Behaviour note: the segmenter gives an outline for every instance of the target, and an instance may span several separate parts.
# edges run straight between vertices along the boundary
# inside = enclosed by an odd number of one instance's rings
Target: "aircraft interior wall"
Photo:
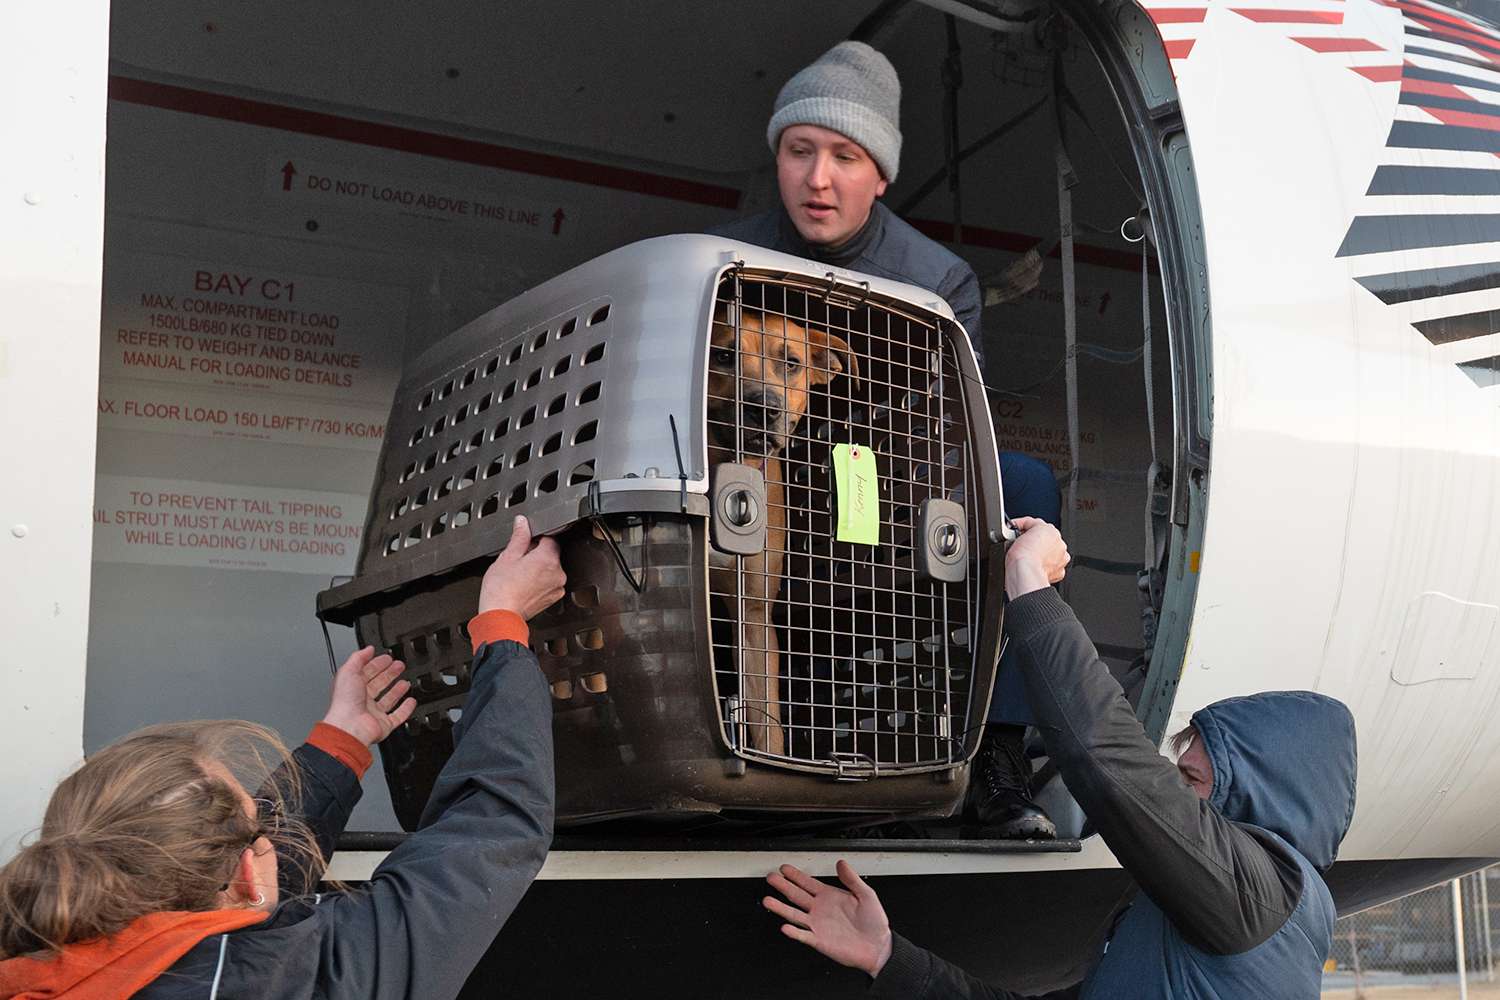
[[[763,125],[780,82],[862,22],[874,0],[807,5],[552,4],[537,12],[389,7],[341,24],[286,1],[205,16],[193,4],[119,0],[113,9],[95,557],[84,742],[91,751],[137,726],[167,718],[241,716],[269,722],[294,741],[314,721],[326,695],[326,661],[313,595],[352,568],[383,423],[402,365],[444,334],[543,280],[617,246],[660,233],[697,231],[775,202]],[[1092,130],[1070,116],[1067,148],[1076,168],[1079,487],[1067,524],[1078,563],[1066,593],[1113,667],[1124,668],[1142,647],[1135,573],[1142,559],[1146,469],[1151,459],[1142,364],[1141,249],[1119,233],[1140,208],[1140,182],[1120,114],[1096,61],[1075,34],[1059,58]],[[1059,232],[1050,59],[1034,32],[1006,37],[961,22],[960,145],[971,142],[1040,101],[1039,110],[961,166],[962,243],[950,243],[992,289],[1028,246],[1050,247]],[[983,313],[990,405],[1001,447],[1036,455],[1064,478],[1069,470],[1060,261],[1049,256],[1036,283]],[[883,47],[903,76],[903,169],[885,201],[898,208],[945,164],[941,67],[947,44],[943,14],[912,3]],[[1159,276],[1150,262],[1157,449],[1171,461],[1171,362]],[[945,182],[904,211],[932,236],[952,235],[953,199]],[[396,829],[383,790],[370,789],[351,828]],[[625,176],[655,177],[650,193],[626,189]],[[213,302],[244,306],[238,315],[193,311]],[[527,167],[536,153],[556,157],[561,169]],[[336,631],[335,653],[347,653],[353,636]]]

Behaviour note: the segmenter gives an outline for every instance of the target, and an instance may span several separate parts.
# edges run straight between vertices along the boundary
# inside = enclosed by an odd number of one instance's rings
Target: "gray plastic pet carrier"
[[[552,691],[560,822],[647,815],[753,817],[803,810],[852,815],[953,813],[965,790],[966,762],[977,748],[999,651],[1002,509],[995,446],[973,354],[947,306],[927,292],[730,241],[692,234],[638,242],[571,270],[468,324],[421,357],[406,374],[393,404],[354,580],[319,594],[319,614],[404,659],[419,709],[381,748],[397,815],[411,829],[452,746],[452,730],[470,681],[467,627],[484,569],[506,542],[515,513],[561,542],[568,596],[531,622],[531,641]]]

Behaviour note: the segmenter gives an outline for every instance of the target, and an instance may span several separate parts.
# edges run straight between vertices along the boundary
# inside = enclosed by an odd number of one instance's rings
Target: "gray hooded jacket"
[[[1353,815],[1357,747],[1352,716],[1342,702],[1310,692],[1272,692],[1217,702],[1192,716],[1213,767],[1213,795],[1201,801],[1147,736],[1072,612],[1054,591],[1045,588],[1008,605],[1006,628],[1019,648],[1028,694],[1046,745],[1073,795],[1141,891],[1118,916],[1096,962],[1079,985],[1049,996],[1087,1000],[1254,997],[1270,1000],[1316,1000],[1337,914],[1322,875],[1332,863]],[[876,996],[1019,999],[1018,995],[991,987],[899,937],[890,961],[872,986]]]

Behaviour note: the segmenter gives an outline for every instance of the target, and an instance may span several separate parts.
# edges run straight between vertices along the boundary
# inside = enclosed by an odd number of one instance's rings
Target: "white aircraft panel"
[[[1429,856],[1500,849],[1486,816],[1500,782],[1485,766],[1500,744],[1490,721],[1500,689],[1487,612],[1500,592],[1500,536],[1490,527],[1500,462],[1500,395],[1481,384],[1493,364],[1465,365],[1494,353],[1479,319],[1453,319],[1489,307],[1482,276],[1441,269],[1499,261],[1490,229],[1500,176],[1394,174],[1400,195],[1367,194],[1381,165],[1498,169],[1500,162],[1463,101],[1470,92],[1433,75],[1491,84],[1487,70],[1426,57],[1402,69],[1413,14],[1364,0],[1343,4],[1293,2],[1270,8],[1210,5],[1189,51],[1175,60],[1205,219],[1214,327],[1214,433],[1202,581],[1174,721],[1217,698],[1259,690],[1308,687],[1345,699],[1357,716],[1361,746],[1360,806],[1342,857]],[[1421,4],[1416,24],[1424,31],[1452,12]],[[1478,186],[1460,196],[1417,189],[1444,184]],[[1458,603],[1440,609],[1421,596],[1432,591]],[[1402,94],[1422,93],[1421,109],[1397,101]],[[1414,602],[1423,609],[1402,632]]]

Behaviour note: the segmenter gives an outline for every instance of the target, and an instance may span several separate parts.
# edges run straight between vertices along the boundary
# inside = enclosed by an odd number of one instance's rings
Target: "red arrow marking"
[[[553,222],[552,233],[554,236],[559,235],[562,223],[565,218],[565,214],[560,207],[553,215]]]
[[[283,191],[291,191],[292,178],[297,172],[291,161],[287,161],[281,169],[283,180]]]

